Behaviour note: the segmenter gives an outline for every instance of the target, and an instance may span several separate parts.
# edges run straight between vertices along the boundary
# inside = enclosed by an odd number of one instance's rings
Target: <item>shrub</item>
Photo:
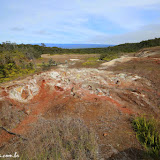
[[[4,52],[0,53],[0,83],[15,79],[16,78],[27,74],[34,73],[35,71],[35,69],[33,65],[24,54],[18,51],[2,51]]]
[[[92,65],[90,66],[98,64],[98,62],[99,58],[95,57],[91,57],[89,58],[83,63],[82,64],[83,66],[87,66],[85,65],[89,66]]]
[[[99,62],[91,61],[87,61],[81,64],[85,66],[86,65],[94,65],[98,63]]]
[[[110,53],[101,54],[99,59],[101,60],[110,61],[119,57],[120,54],[115,52],[108,52]]]
[[[145,148],[147,150],[148,154],[152,156],[153,157],[157,158],[160,157],[160,135],[156,129],[157,125],[155,120],[154,119],[146,120],[146,118],[144,117],[140,117],[136,118],[133,122],[133,125],[134,129],[136,132],[136,136],[137,138]]]

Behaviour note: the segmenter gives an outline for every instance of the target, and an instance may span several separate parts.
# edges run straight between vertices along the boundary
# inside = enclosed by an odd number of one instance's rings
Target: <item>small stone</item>
[[[29,92],[27,90],[23,90],[21,96],[23,99],[27,99],[29,95]]]
[[[108,135],[108,133],[103,133],[103,135],[104,137]]]

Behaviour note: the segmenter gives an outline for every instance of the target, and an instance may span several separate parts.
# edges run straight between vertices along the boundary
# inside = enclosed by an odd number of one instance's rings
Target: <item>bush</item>
[[[92,66],[98,64],[98,62],[99,58],[95,57],[91,57],[89,58],[83,63],[81,64],[84,66]]]
[[[85,66],[88,65],[94,65],[98,63],[99,62],[91,61],[87,61],[81,64]]]
[[[101,54],[99,59],[101,60],[110,61],[119,57],[120,53],[112,52],[107,53]]]
[[[27,74],[34,73],[35,71],[35,69],[33,63],[30,62],[24,54],[18,51],[2,51],[4,52],[0,53],[0,83],[15,79],[16,78]]]
[[[144,117],[140,117],[136,118],[133,122],[133,125],[134,129],[136,132],[136,136],[137,138],[145,148],[147,150],[148,154],[155,158],[156,158],[160,157],[160,135],[156,129],[157,125],[155,120],[154,119],[146,120],[146,118]]]

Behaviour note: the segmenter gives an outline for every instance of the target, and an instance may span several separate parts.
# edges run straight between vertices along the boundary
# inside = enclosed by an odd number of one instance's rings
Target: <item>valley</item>
[[[125,159],[129,160],[144,159],[145,150],[142,144],[137,140],[136,135],[131,122],[137,117],[144,116],[148,118],[154,117],[158,122],[160,119],[160,85],[160,47],[143,49],[133,54],[125,54],[122,58],[111,60],[110,62],[98,61],[99,55],[59,55],[49,56],[51,55],[41,55],[44,62],[52,59],[62,63],[45,71],[41,71],[20,79],[2,83],[0,86],[0,122],[1,126],[0,135],[0,146],[1,154],[9,150],[13,152],[18,152],[22,156],[22,151],[20,146],[29,147],[32,139],[33,140],[41,136],[45,130],[45,125],[62,121],[66,126],[78,119],[79,128],[84,125],[95,133],[97,148],[91,148],[94,152],[94,156],[91,154],[89,159],[111,160],[118,159],[116,160]],[[66,156],[71,158],[72,156],[64,155],[60,152],[60,157]],[[40,152],[34,153],[26,152],[34,156]],[[44,130],[39,130],[39,126],[43,126]],[[41,146],[40,139],[36,144]],[[37,59],[36,64],[41,63]],[[84,65],[85,61],[90,62]],[[66,135],[69,129],[66,128]],[[74,136],[69,135],[73,138]],[[63,132],[65,133],[65,128]]]

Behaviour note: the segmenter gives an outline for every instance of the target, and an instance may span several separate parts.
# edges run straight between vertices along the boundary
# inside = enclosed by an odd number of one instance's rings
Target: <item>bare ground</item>
[[[119,160],[122,159],[130,160],[145,159],[143,156],[144,152],[142,147],[137,140],[131,124],[132,119],[137,116],[145,115],[149,117],[153,116],[159,121],[160,91],[159,85],[160,81],[160,62],[158,58],[159,56],[159,49],[154,49],[153,47],[152,51],[148,49],[147,52],[143,50],[128,61],[121,61],[102,69],[88,68],[72,68],[64,67],[53,69],[47,72],[43,72],[26,78],[26,79],[9,83],[3,84],[0,89],[1,100],[0,107],[0,124],[12,132],[25,137],[28,131],[32,131],[30,124],[38,122],[39,116],[47,120],[62,118],[66,116],[82,119],[88,127],[94,129],[98,136],[98,143],[100,148],[99,153],[99,159],[104,159],[108,160],[115,159]],[[2,151],[16,136],[1,130],[0,133],[0,151]],[[54,55],[54,60],[64,62],[65,60],[76,59],[83,60],[93,55],[67,55]],[[146,54],[150,53],[156,51],[156,54],[150,54],[148,58]],[[47,59],[52,57],[44,57]]]
[[[68,61],[74,61],[75,59],[75,61],[79,60],[83,60],[81,61],[88,59],[86,58],[94,57],[98,57],[101,55],[97,54],[69,54],[55,55],[44,54],[40,56],[45,59],[45,61],[51,58],[52,59],[57,62],[65,63],[66,59]]]

